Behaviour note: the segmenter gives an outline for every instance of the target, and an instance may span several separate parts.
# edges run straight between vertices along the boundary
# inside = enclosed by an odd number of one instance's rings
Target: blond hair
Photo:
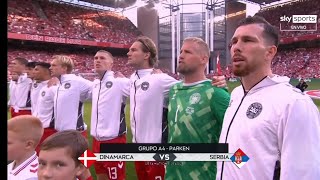
[[[210,50],[207,43],[202,40],[201,38],[195,37],[189,37],[185,39],[184,39],[183,43],[188,42],[193,42],[197,44],[199,49],[199,52],[201,52],[201,54],[207,56],[209,59],[210,55]]]
[[[68,56],[62,55],[55,55],[54,54],[53,59],[62,66],[65,67],[67,67],[67,73],[71,73],[74,67],[74,63],[72,59]]]
[[[10,131],[18,135],[23,140],[33,140],[35,144],[34,145],[35,148],[38,144],[43,134],[44,129],[43,128],[41,121],[36,117],[29,115],[19,115],[21,116],[17,116],[8,120],[8,126],[7,124],[8,129],[8,133]]]

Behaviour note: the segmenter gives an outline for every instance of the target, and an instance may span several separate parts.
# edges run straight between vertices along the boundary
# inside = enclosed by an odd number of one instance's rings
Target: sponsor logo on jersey
[[[114,84],[110,81],[108,81],[107,83],[106,81],[106,86],[107,88],[111,88],[113,85]]]
[[[65,89],[69,89],[71,86],[71,84],[70,83],[66,83],[64,86]]]
[[[201,97],[202,96],[198,93],[195,93],[191,95],[189,99],[189,103],[192,104],[196,104],[200,101]]]
[[[256,103],[252,103],[248,108],[246,114],[249,119],[251,119],[255,118],[260,114],[262,110],[262,106],[261,103],[255,102]]]
[[[143,82],[141,85],[141,89],[145,91],[149,88],[149,83],[147,82]]]
[[[42,91],[41,96],[44,97],[46,93],[45,91]]]
[[[35,87],[33,88],[35,88],[39,87],[38,86],[37,82],[36,84],[35,82],[33,86]]]

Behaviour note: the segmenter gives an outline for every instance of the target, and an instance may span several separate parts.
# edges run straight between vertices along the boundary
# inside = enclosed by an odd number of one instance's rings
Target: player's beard
[[[185,64],[181,65],[183,64],[179,64],[177,68],[177,72],[181,73],[183,75],[191,74],[195,72],[196,72],[196,68],[191,67],[187,67]]]
[[[236,65],[233,64],[232,70],[234,75],[239,77],[243,77],[249,75],[249,74],[257,69],[257,64],[251,63],[247,63],[246,61],[242,63],[241,64],[236,66]]]

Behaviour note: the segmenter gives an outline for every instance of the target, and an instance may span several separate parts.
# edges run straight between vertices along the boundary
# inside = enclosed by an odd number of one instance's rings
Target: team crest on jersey
[[[260,114],[262,110],[262,106],[261,103],[255,102],[256,103],[252,103],[248,108],[246,114],[249,119],[251,119],[255,118]]]
[[[41,96],[44,97],[46,93],[45,91],[42,91]]]
[[[202,96],[198,93],[195,93],[191,95],[189,99],[189,103],[192,104],[196,104],[200,101],[201,97]]]
[[[188,115],[192,115],[194,112],[194,108],[192,107],[187,107],[186,110],[185,110]]]
[[[149,83],[147,82],[143,82],[141,85],[141,89],[145,91],[149,88]]]
[[[38,86],[37,82],[36,84],[35,82],[33,86],[35,87],[33,88],[35,88],[39,87]]]
[[[113,84],[111,81],[107,81],[109,82],[106,82],[106,86],[107,88],[111,88]]]
[[[65,89],[69,89],[71,86],[71,84],[70,83],[66,83],[64,86]]]

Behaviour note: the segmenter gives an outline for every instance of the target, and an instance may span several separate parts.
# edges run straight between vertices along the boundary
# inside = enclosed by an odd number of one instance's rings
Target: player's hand
[[[49,87],[57,85],[59,83],[59,79],[57,77],[52,77],[49,81],[48,80],[47,87]]]
[[[215,86],[222,88],[227,88],[227,85],[226,80],[224,75],[222,76],[213,76],[212,79],[212,85]]]
[[[120,72],[118,71],[114,73],[115,78],[125,78],[125,76]]]
[[[159,69],[152,69],[154,70],[150,73],[153,74],[162,74],[163,72]]]

